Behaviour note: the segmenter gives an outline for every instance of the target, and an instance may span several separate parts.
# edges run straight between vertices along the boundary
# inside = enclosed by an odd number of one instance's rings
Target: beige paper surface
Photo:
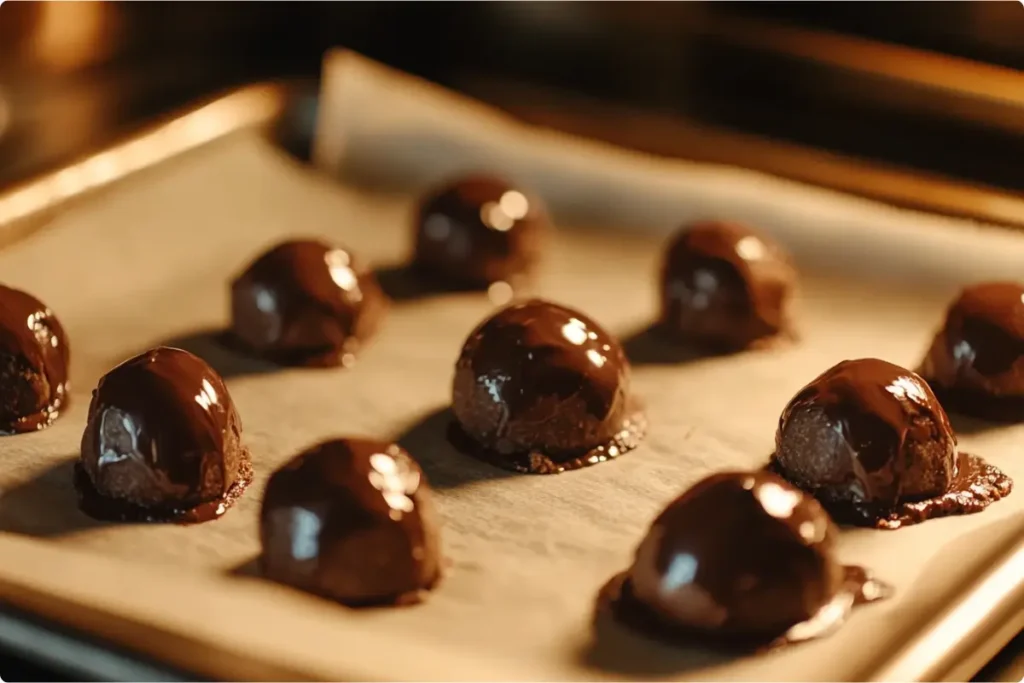
[[[599,586],[629,563],[633,548],[660,507],[711,470],[759,466],[770,452],[778,413],[790,396],[819,371],[842,359],[873,355],[912,366],[925,348],[957,279],[984,276],[985,260],[943,269],[958,253],[986,251],[996,260],[1024,244],[951,231],[943,235],[951,254],[925,248],[946,222],[905,229],[903,238],[922,244],[923,272],[953,274],[912,288],[806,274],[798,318],[803,341],[778,350],[662,366],[658,349],[636,343],[635,391],[649,404],[650,434],[640,449],[613,462],[560,476],[516,476],[478,463],[450,449],[443,437],[452,365],[465,334],[492,308],[485,297],[462,295],[397,302],[378,337],[352,370],[270,371],[219,351],[202,335],[225,324],[229,279],[264,247],[291,235],[322,235],[349,245],[375,265],[401,263],[409,246],[407,200],[358,193],[291,162],[254,135],[238,135],[138,176],[56,218],[53,227],[0,252],[0,280],[36,293],[57,312],[71,336],[73,405],[49,431],[0,440],[0,529],[39,540],[0,533],[0,586],[27,586],[137,622],[133,625],[104,624],[103,634],[203,671],[231,675],[218,668],[223,652],[242,653],[250,665],[237,676],[288,675],[326,678],[503,679],[693,678],[698,679],[855,679],[869,676],[1004,549],[1022,538],[1024,497],[1019,491],[981,515],[939,520],[895,532],[846,530],[841,539],[842,560],[865,564],[898,588],[895,600],[863,609],[834,637],[772,655],[732,660],[685,647],[669,648],[612,627],[594,638],[590,615]],[[420,607],[357,613],[252,579],[228,574],[258,553],[256,518],[266,478],[275,467],[318,439],[345,434],[401,439],[421,461],[436,487],[450,571],[430,600]],[[115,363],[160,342],[204,352],[225,374],[253,454],[257,480],[236,507],[219,521],[192,527],[95,524],[76,510],[70,479],[92,386]],[[584,310],[624,340],[645,327],[654,315],[654,273],[660,237],[564,229],[554,237],[535,292]],[[985,455],[1024,483],[1021,426],[962,435],[963,447]],[[790,230],[785,239],[801,254],[819,253],[828,264],[844,263],[816,233]],[[143,636],[149,627],[187,638],[191,645]],[[877,262],[906,255],[878,253]]]
[[[797,257],[863,277],[884,277],[920,282],[973,279],[982,264],[986,278],[1024,278],[1020,257],[1023,245],[1020,233],[988,228],[977,223],[900,209],[742,169],[658,158],[530,126],[485,105],[342,49],[327,54],[324,64],[313,159],[320,167],[349,179],[417,192],[464,171],[492,171],[506,176],[544,196],[558,215],[575,223],[624,230],[666,233],[686,221],[708,217],[727,217],[760,225],[790,245]]]

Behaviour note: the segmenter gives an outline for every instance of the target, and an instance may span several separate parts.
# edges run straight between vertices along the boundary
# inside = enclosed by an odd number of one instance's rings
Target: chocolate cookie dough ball
[[[647,426],[630,393],[630,366],[619,343],[586,315],[569,308],[538,299],[507,306],[479,325],[467,338],[455,368],[452,408],[459,427],[454,433],[468,451],[510,469],[535,473],[554,473],[603,461],[635,448]]]
[[[392,444],[359,439],[338,439],[322,443],[300,454],[272,475],[267,487],[261,512],[262,568],[266,577],[353,606],[411,602],[417,600],[441,578],[441,561],[438,524],[431,501],[431,492],[420,468],[404,449]]]
[[[1024,283],[990,282],[967,287],[949,307],[944,325],[937,334],[920,368],[921,375],[926,379],[949,410],[984,418],[1008,421],[1024,421]]]
[[[423,201],[415,217],[415,238],[414,265],[417,270],[439,281],[456,288],[485,288],[496,282],[518,283],[533,270],[540,256],[541,247],[550,228],[546,212],[539,200],[499,179],[486,176],[468,176],[438,190]]]
[[[927,384],[913,372],[876,358],[842,362],[813,381],[793,398],[782,414],[776,440],[776,462],[792,482],[814,490],[825,499],[892,505],[902,498],[924,498],[939,495],[948,490],[957,473],[957,442],[945,413]]]
[[[248,454],[241,441],[242,425],[223,380],[201,359],[185,351],[160,346],[122,363],[104,376],[93,393],[75,479],[84,511],[98,518],[129,521],[166,521],[199,522],[218,517],[228,509],[250,483],[252,474]]]
[[[835,518],[852,523],[894,527],[939,515],[976,511],[1009,492],[1009,479],[976,457],[960,454],[947,415],[925,381],[913,372],[879,359],[863,359],[841,362],[811,382],[790,401],[780,417],[773,467],[792,483],[818,497]]]
[[[784,249],[768,237],[748,227],[734,223],[709,221],[694,224],[683,229],[670,243],[665,254],[661,275],[661,330],[676,340],[703,346],[715,351],[733,351],[746,348],[790,331],[790,305],[797,278],[791,259]]]
[[[686,629],[716,637],[771,641],[784,635],[795,626],[814,620],[829,604],[841,607],[831,619],[842,619],[856,597],[847,582],[846,569],[835,559],[836,528],[817,501],[771,473],[761,472],[725,472],[705,478],[669,505],[658,517],[636,551],[635,561],[626,575],[625,595],[663,627]]]
[[[34,297],[19,290],[0,285],[0,436],[35,431],[49,427],[68,403],[69,346],[64,330],[52,311]]]
[[[386,300],[372,272],[363,267],[349,250],[314,240],[294,240],[277,245],[259,257],[232,283],[232,332],[235,340],[247,349],[280,364],[314,366],[352,365],[360,347],[375,331],[386,308]]]

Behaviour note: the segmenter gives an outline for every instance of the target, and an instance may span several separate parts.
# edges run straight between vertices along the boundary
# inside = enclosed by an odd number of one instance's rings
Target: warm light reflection
[[[571,318],[569,322],[562,326],[562,333],[565,339],[571,343],[577,345],[582,345],[588,338],[587,329],[585,323],[576,318]]]
[[[33,36],[33,50],[38,60],[48,67],[61,70],[78,68],[94,62],[103,56],[110,45],[107,35],[109,21],[112,17],[110,6],[102,2],[46,2],[37,4],[39,12],[39,22]]]
[[[926,401],[924,390],[920,384],[914,379],[907,375],[903,375],[892,381],[886,388],[889,393],[899,399],[907,399],[918,403],[922,403]]]
[[[79,166],[66,169],[55,174],[52,181],[55,194],[62,198],[73,196],[82,188],[90,185],[90,179],[83,168]]]
[[[196,403],[207,410],[218,403],[218,395],[208,380],[204,378],[201,383],[201,387],[200,391],[195,397]]]
[[[515,191],[506,191],[497,202],[487,202],[480,208],[480,217],[485,226],[497,231],[504,232],[509,230],[514,226],[516,221],[526,216],[529,210],[529,203],[527,199],[522,193]]]
[[[2,90],[0,90],[0,136],[2,136],[9,125],[10,119],[10,108]]]
[[[420,478],[419,473],[412,469],[404,460],[400,460],[387,453],[375,453],[370,456],[369,461],[372,470],[369,474],[368,479],[371,484],[381,492],[390,509],[389,516],[395,520],[401,519],[403,513],[413,512],[415,506],[413,500],[409,497],[419,488]]]
[[[0,225],[22,218],[36,211],[42,210],[50,200],[50,193],[48,187],[33,186],[19,191],[15,191],[7,195],[0,203]]]
[[[155,160],[172,137],[173,129],[164,128],[153,135],[137,139],[126,143],[121,150],[121,160],[125,167],[133,170],[144,168]]]
[[[48,309],[35,312],[28,316],[27,325],[38,342],[43,345],[49,344],[56,347],[56,336],[53,335],[47,322],[47,318],[53,314]]]
[[[378,453],[370,456],[369,461],[371,466],[377,472],[386,476],[393,476],[397,470],[397,466],[393,458],[386,454]]]
[[[756,494],[766,512],[772,516],[781,519],[786,519],[792,516],[793,511],[800,501],[802,494],[797,491],[787,489],[774,482],[765,482],[757,489]]]
[[[217,393],[210,382],[205,378],[202,381],[203,388],[210,399],[210,403],[216,403],[220,400]]]
[[[324,258],[329,270],[330,276],[337,286],[350,294],[357,299],[361,299],[361,292],[359,288],[358,279],[351,267],[350,255],[343,249],[334,249],[325,253]]]
[[[143,134],[63,170],[46,176],[0,195],[0,226],[39,214],[67,199],[108,184],[141,169],[149,167],[236,130],[267,121],[279,112],[284,104],[284,94],[272,86],[254,86],[220,99],[168,124],[163,124]],[[59,4],[91,4],[87,3],[54,3]]]
[[[502,232],[507,231],[513,227],[515,220],[504,212],[499,204],[494,202],[488,202],[481,207],[480,214],[482,222],[489,228]]]
[[[807,520],[801,523],[798,528],[799,535],[806,541],[811,542],[818,540],[818,526],[812,521]]]
[[[764,257],[766,249],[763,243],[757,236],[749,235],[742,238],[736,243],[735,250],[738,255],[746,260],[758,260]]]
[[[509,283],[502,281],[498,281],[491,284],[488,288],[487,294],[491,302],[495,305],[503,305],[511,301],[513,294],[513,288]]]
[[[83,162],[81,166],[84,175],[89,178],[90,184],[100,185],[105,184],[117,178],[119,174],[119,165],[114,154],[107,153],[101,153]]]
[[[590,360],[592,364],[599,368],[602,367],[606,363],[607,359],[597,351],[593,349],[587,349],[586,354],[587,358]]]
[[[515,191],[508,191],[503,194],[498,203],[502,211],[510,218],[514,220],[519,220],[525,217],[529,210],[529,204],[527,199],[522,193]]]
[[[786,633],[786,637],[793,642],[799,642],[823,635],[838,627],[843,622],[853,606],[853,595],[848,591],[840,591],[830,602],[825,605],[815,614],[811,618],[793,625]]]
[[[932,621],[906,645],[899,659],[876,675],[876,680],[929,680],[921,676],[920,663],[933,661],[936,653],[954,652],[980,634],[992,632],[990,628],[1001,623],[997,615],[1019,597],[1020,577],[1024,576],[1024,546],[1017,542],[987,567],[984,573],[975,578],[956,603],[940,616]]]

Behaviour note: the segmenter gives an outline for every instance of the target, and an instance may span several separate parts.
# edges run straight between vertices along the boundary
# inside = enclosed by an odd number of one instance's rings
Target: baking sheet
[[[663,504],[714,469],[759,466],[770,452],[778,413],[793,393],[818,372],[844,358],[876,356],[909,366],[916,363],[959,280],[986,274],[984,260],[943,271],[938,250],[876,255],[882,263],[910,259],[938,277],[910,285],[903,270],[892,284],[877,269],[871,279],[813,275],[807,256],[820,252],[825,263],[843,262],[813,232],[784,234],[806,267],[799,311],[801,343],[773,351],[665,364],[664,351],[641,334],[655,312],[653,278],[660,236],[566,228],[555,236],[535,291],[586,311],[626,341],[636,358],[635,389],[648,404],[651,432],[640,449],[613,462],[552,478],[517,476],[462,457],[443,440],[452,365],[465,334],[492,309],[485,297],[458,295],[397,302],[379,336],[351,370],[275,370],[223,353],[209,339],[226,321],[229,279],[264,247],[291,235],[318,235],[341,241],[383,268],[401,262],[408,252],[410,199],[350,189],[300,166],[252,132],[218,141],[135,177],[55,218],[50,227],[0,252],[0,279],[38,294],[60,315],[72,343],[72,408],[51,429],[0,443],[0,545],[0,596],[208,675],[235,678],[407,679],[682,679],[837,680],[921,674],[903,654],[993,567],[1014,571],[1007,559],[1024,538],[1024,498],[1019,491],[979,515],[938,520],[896,532],[845,529],[840,546],[843,561],[867,565],[898,588],[896,599],[862,609],[833,637],[765,656],[734,658],[653,643],[609,624],[592,624],[593,601],[601,584],[628,564],[635,544]],[[415,608],[354,612],[247,576],[257,549],[257,512],[267,475],[304,446],[341,433],[400,439],[423,464],[436,489],[450,571],[428,603]],[[257,473],[253,487],[222,520],[194,527],[97,524],[76,510],[70,475],[84,425],[89,392],[103,372],[123,359],[161,342],[205,354],[224,374],[242,417]],[[986,456],[1024,483],[1020,426],[962,433],[962,446]],[[966,232],[944,235],[952,256],[1004,244]],[[932,232],[900,236],[927,246]],[[960,621],[984,617],[991,605],[965,613]],[[1021,620],[1017,604],[1002,621]]]

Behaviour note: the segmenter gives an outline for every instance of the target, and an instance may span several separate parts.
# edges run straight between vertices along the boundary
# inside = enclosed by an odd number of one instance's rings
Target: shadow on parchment
[[[974,434],[981,433],[999,428],[1000,425],[991,423],[980,419],[960,414],[953,412],[947,411],[948,418],[955,434]]]
[[[376,278],[382,289],[389,299],[396,302],[414,301],[445,293],[429,283],[409,266],[405,264],[395,264],[378,268],[374,272]]]
[[[105,526],[111,523],[92,518],[81,511],[78,505],[78,497],[73,483],[75,462],[79,461],[77,455],[51,466],[31,479],[19,485],[0,492],[0,531],[38,537],[52,537]]]
[[[698,670],[726,663],[735,658],[734,654],[719,652],[709,648],[689,647],[675,643],[664,642],[644,635],[616,620],[606,602],[608,585],[600,593],[595,602],[590,640],[584,644],[579,653],[579,661],[584,667],[610,672],[633,679],[648,679]]]
[[[257,555],[233,567],[227,568],[226,573],[232,576],[255,578],[262,578],[262,574],[260,568],[260,555]]]
[[[669,365],[687,363],[711,357],[715,357],[723,354],[709,352],[693,346],[685,345],[672,341],[655,325],[650,325],[629,335],[622,340],[622,345],[627,357],[633,365]]]
[[[486,290],[479,287],[465,286],[443,281],[418,272],[411,265],[402,263],[379,267],[374,272],[380,286],[389,299],[396,302],[414,301],[437,297],[458,295],[485,296]]]
[[[1014,426],[1013,423],[988,421],[980,418],[968,416],[951,410],[947,410],[947,414],[951,425],[955,434],[978,434],[997,431]]]
[[[976,434],[997,431],[1020,424],[1024,419],[1024,398],[1007,396],[999,397],[980,392],[961,389],[950,389],[926,378],[928,384],[947,414],[954,432],[958,434]],[[923,376],[928,375],[919,366],[913,370]]]
[[[226,331],[222,327],[200,330],[161,341],[158,345],[168,346],[185,350],[203,359],[224,378],[270,373],[279,370],[279,366],[264,360],[247,355],[232,344]]]
[[[431,412],[404,430],[397,440],[398,444],[407,450],[423,469],[431,486],[436,489],[449,489],[477,482],[519,476],[529,476],[502,469],[459,451],[448,439],[448,430],[454,419],[448,406]]]

